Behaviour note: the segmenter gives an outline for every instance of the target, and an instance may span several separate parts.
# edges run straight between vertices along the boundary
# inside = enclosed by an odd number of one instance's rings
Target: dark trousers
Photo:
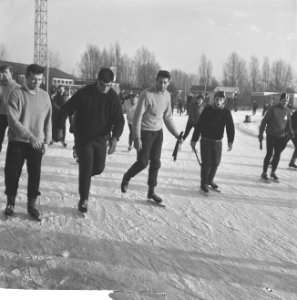
[[[186,128],[183,136],[183,140],[185,140],[189,134],[191,130],[195,125],[196,124],[192,124],[194,123],[188,121],[186,125]]]
[[[201,138],[200,146],[201,154],[201,159],[202,163],[201,168],[201,185],[205,184],[209,184],[214,179],[216,172],[221,160],[222,150],[222,142],[220,141]]]
[[[21,142],[9,142],[7,149],[6,155],[5,172],[5,186],[6,184],[5,194],[9,196],[16,196],[18,188],[19,180],[25,160],[26,160],[28,176],[27,193],[28,199],[35,199],[40,194],[39,190],[41,169],[42,155],[42,151],[34,149],[29,143]]]
[[[142,131],[141,136],[142,145],[142,149],[137,153],[137,160],[130,168],[126,173],[128,178],[132,178],[147,167],[148,163],[150,162],[149,168],[148,183],[149,186],[156,186],[157,182],[158,172],[161,166],[161,160],[160,162],[163,139],[163,130],[157,131]]]
[[[4,140],[6,129],[8,126],[7,115],[1,114],[0,115],[0,153],[2,150],[2,144]]]
[[[132,146],[133,140],[134,139],[133,134],[132,124],[128,123],[129,131],[129,145]]]
[[[272,172],[275,172],[277,168],[280,158],[281,153],[285,148],[287,144],[288,141],[286,137],[275,137],[267,134],[266,139],[266,147],[267,151],[266,155],[264,159],[263,168],[263,173],[267,173],[267,172],[272,155],[273,155],[273,158],[271,162],[272,166]]]
[[[294,145],[295,150],[294,151],[292,156],[292,160],[293,160],[297,159],[297,133],[295,133],[295,136],[292,140],[292,141]]]
[[[77,152],[79,160],[79,194],[81,199],[88,199],[91,181],[91,177],[102,173],[105,167],[106,156],[107,146],[107,139],[103,137],[97,140],[90,141],[86,143],[80,142],[76,140],[75,148]]]

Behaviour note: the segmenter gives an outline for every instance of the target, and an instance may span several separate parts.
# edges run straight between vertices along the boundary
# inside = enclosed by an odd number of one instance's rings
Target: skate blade
[[[204,190],[199,190],[202,195],[206,197],[209,197],[209,193],[202,191]]]
[[[150,199],[147,199],[147,202],[152,205],[155,206],[161,207],[163,208],[167,207],[163,204],[161,203],[158,203]]]

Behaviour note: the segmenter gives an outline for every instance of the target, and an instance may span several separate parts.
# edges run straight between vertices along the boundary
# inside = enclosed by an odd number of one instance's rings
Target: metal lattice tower
[[[47,33],[47,0],[35,0],[35,21],[34,44],[34,63],[44,66],[47,66],[48,56],[48,45],[47,40],[48,42]]]

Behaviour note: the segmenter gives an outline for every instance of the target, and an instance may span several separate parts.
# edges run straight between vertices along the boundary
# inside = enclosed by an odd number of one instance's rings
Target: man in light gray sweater
[[[146,168],[150,161],[148,180],[148,193],[147,197],[157,203],[161,203],[162,199],[155,193],[154,188],[157,184],[157,178],[159,169],[161,165],[160,159],[162,149],[163,135],[162,126],[164,122],[168,130],[178,139],[179,137],[179,133],[175,127],[172,115],[170,94],[167,90],[170,79],[170,75],[168,71],[160,70],[157,75],[155,87],[147,89],[141,94],[134,114],[133,121],[134,147],[137,151],[137,160],[128,170],[123,177],[121,185],[121,190],[124,194],[127,190],[130,179]]]
[[[4,139],[6,130],[8,126],[7,116],[8,104],[8,100],[13,90],[20,87],[20,85],[13,80],[11,66],[7,65],[2,65],[0,68],[0,75],[1,79],[0,84],[0,153],[2,149],[2,144]]]
[[[5,168],[5,183],[6,187],[5,192],[7,196],[7,205],[4,214],[7,216],[13,216],[15,207],[15,199],[17,194],[18,184],[24,162],[26,159],[27,165],[28,178],[27,195],[28,200],[27,207],[28,212],[35,220],[40,220],[40,215],[35,206],[36,200],[40,194],[39,189],[42,157],[47,148],[48,143],[51,141],[52,129],[51,117],[52,111],[51,102],[49,96],[44,90],[40,89],[43,77],[44,68],[36,64],[28,65],[24,86],[13,91],[8,102],[8,123],[9,127],[8,134],[8,143]]]

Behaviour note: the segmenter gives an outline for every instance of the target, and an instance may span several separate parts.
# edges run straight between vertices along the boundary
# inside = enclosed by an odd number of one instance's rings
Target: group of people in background
[[[167,90],[170,80],[170,72],[161,69],[157,74],[154,86],[145,90],[139,95],[132,92],[126,97],[117,94],[113,88],[114,74],[108,67],[100,69],[95,83],[87,85],[79,90],[69,99],[63,86],[59,86],[52,98],[40,88],[43,78],[44,68],[38,65],[34,64],[28,66],[22,87],[13,80],[11,68],[7,66],[0,66],[0,151],[2,146],[6,128],[9,127],[5,167],[5,191],[7,202],[4,213],[7,217],[14,215],[18,185],[24,163],[26,161],[28,174],[27,197],[27,211],[35,219],[40,221],[40,214],[36,206],[36,199],[41,194],[39,190],[42,158],[48,146],[59,141],[66,148],[66,119],[70,120],[70,132],[74,134],[74,147],[78,158],[78,189],[79,193],[78,210],[84,213],[88,211],[89,194],[92,177],[102,173],[105,168],[106,156],[116,152],[117,143],[122,134],[126,116],[129,129],[128,152],[134,147],[137,152],[135,163],[124,173],[119,186],[123,194],[127,192],[131,180],[149,165],[147,198],[157,203],[161,203],[162,199],[156,192],[159,170],[161,166],[161,158],[163,138],[163,123],[180,145],[187,138],[192,128],[194,128],[190,144],[194,151],[199,138],[201,159],[200,190],[207,195],[209,188],[215,189],[219,188],[214,179],[222,156],[222,140],[226,129],[228,151],[232,150],[235,134],[234,124],[231,112],[226,106],[226,94],[222,91],[216,92],[212,104],[205,105],[204,97],[201,93],[192,97],[187,106],[188,119],[183,135],[175,126],[172,109],[172,97]],[[278,104],[271,107],[265,114],[260,126],[259,139],[262,144],[263,134],[266,127],[267,153],[264,160],[262,178],[267,179],[268,164],[272,164],[271,177],[277,179],[275,172],[279,163],[280,155],[290,138],[296,147],[289,166],[296,168],[297,150],[296,151],[297,116],[296,112],[292,115],[287,107],[288,95],[283,93]]]

